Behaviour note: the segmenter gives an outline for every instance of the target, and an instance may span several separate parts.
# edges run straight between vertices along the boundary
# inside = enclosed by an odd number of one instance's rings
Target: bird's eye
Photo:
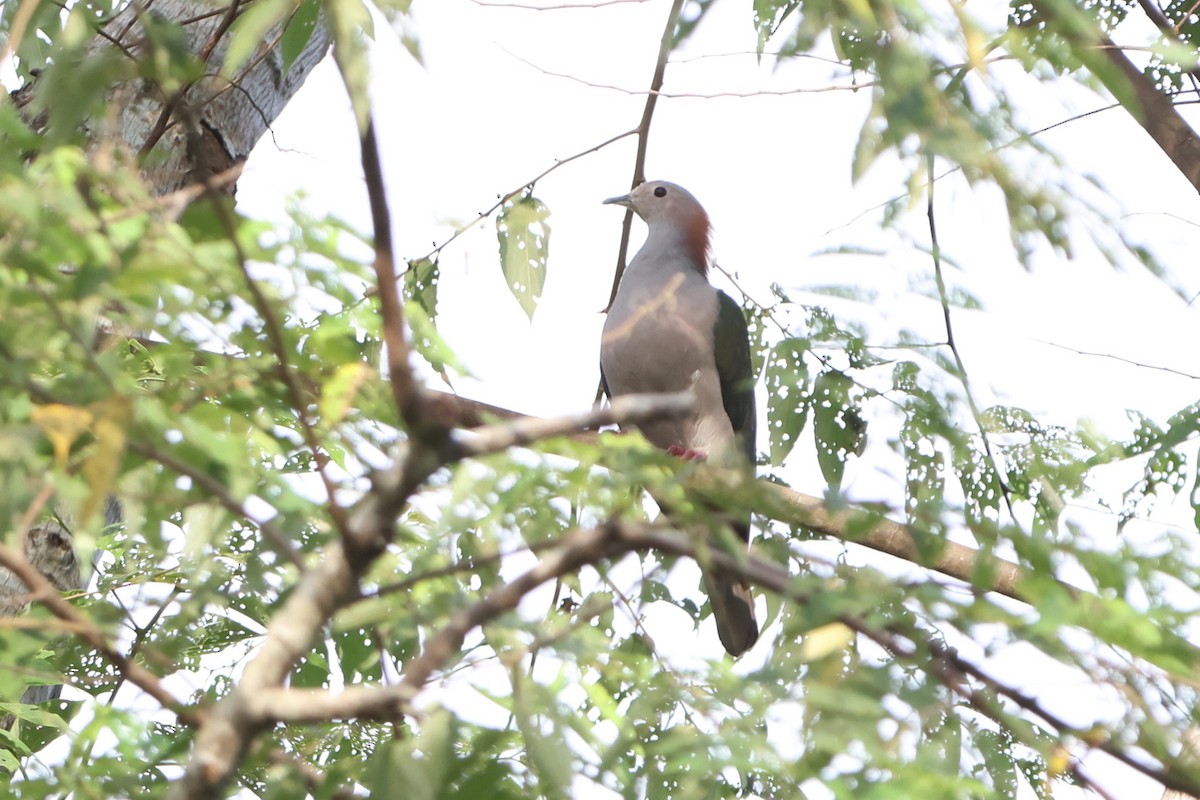
[[[659,186],[654,189],[654,196],[660,198],[665,197],[668,193],[666,188],[662,186]]]

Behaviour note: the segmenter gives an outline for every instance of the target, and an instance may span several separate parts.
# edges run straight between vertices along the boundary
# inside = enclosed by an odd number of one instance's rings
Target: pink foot
[[[708,457],[706,453],[677,445],[670,445],[666,451],[671,454],[689,461],[706,461]]]

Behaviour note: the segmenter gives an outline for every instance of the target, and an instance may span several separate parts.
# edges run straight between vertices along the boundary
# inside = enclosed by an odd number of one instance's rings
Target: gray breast
[[[643,434],[656,446],[664,448],[676,445],[708,453],[725,448],[732,439],[732,430],[722,404],[714,354],[713,332],[717,310],[717,293],[704,277],[689,268],[660,275],[632,272],[625,276],[604,327],[601,346],[601,365],[610,393],[614,396],[631,393],[654,393],[694,391],[697,397],[696,411],[689,417],[642,425]]]

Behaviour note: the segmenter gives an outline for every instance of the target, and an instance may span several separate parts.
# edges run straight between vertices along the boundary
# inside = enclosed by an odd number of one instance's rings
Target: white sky
[[[822,62],[756,63],[749,3],[719,2],[666,72],[667,93],[768,93],[758,97],[661,98],[651,132],[647,176],[683,183],[704,203],[715,225],[715,256],[757,299],[769,299],[768,284],[782,284],[796,301],[823,303],[869,326],[872,344],[892,343],[902,327],[942,340],[940,308],[920,295],[932,285],[923,205],[914,209],[897,232],[881,232],[878,205],[901,192],[903,172],[886,160],[852,186],[850,157],[869,101],[866,92],[801,92],[849,82]],[[409,59],[381,22],[374,50],[374,96],[399,256],[420,257],[496,200],[554,163],[637,125],[670,0],[552,11],[481,7],[465,0],[417,3],[412,21],[425,55],[423,66]],[[956,175],[937,184],[938,226],[951,284],[971,289],[985,304],[982,312],[956,312],[956,335],[981,404],[1012,403],[1068,427],[1086,417],[1115,438],[1129,433],[1125,409],[1138,408],[1159,420],[1197,398],[1194,379],[1070,352],[1052,345],[1111,354],[1200,376],[1196,312],[1143,270],[1114,271],[1083,243],[1072,261],[1041,248],[1029,273],[1017,263],[1007,237],[1007,220],[994,190],[974,190]],[[532,325],[508,293],[499,269],[493,218],[474,228],[443,252],[439,329],[476,377],[456,383],[463,394],[528,413],[549,415],[588,407],[595,391],[599,331],[615,263],[622,214],[599,201],[629,189],[635,144],[632,137],[550,174],[534,191],[551,209],[550,265],[545,291]],[[1200,242],[1200,204],[1194,191],[1123,111],[1109,111],[1063,126],[1041,138],[1080,175],[1095,175],[1115,200],[1104,204],[1133,238],[1151,244],[1178,284],[1200,292],[1194,265]],[[244,214],[282,220],[281,197],[306,191],[306,207],[369,225],[352,119],[337,73],[328,59],[313,75],[251,157],[237,197]],[[1029,127],[1051,124],[1108,102],[1081,89],[1040,84],[1009,66],[996,66],[1019,92]],[[874,447],[846,472],[849,497],[901,502],[902,475],[884,447]],[[1085,765],[1115,797],[1130,800],[1159,796],[1153,784],[1100,758]],[[810,450],[798,447],[787,467],[795,489],[817,495],[824,487]],[[1073,677],[1039,670],[1026,684],[1043,697],[1067,697],[1065,709],[1094,701],[1065,694]],[[828,301],[805,290],[831,282],[868,287],[879,294],[870,305]],[[1101,540],[1112,536],[1113,517],[1083,508],[1073,515]],[[845,244],[887,250],[887,258],[814,255]],[[1022,653],[1014,648],[992,664],[1019,675]],[[766,448],[765,403],[760,400],[760,450]],[[1075,798],[1082,793],[1061,788],[1058,797]],[[635,223],[634,249],[645,232]],[[1166,515],[1187,525],[1186,512]]]

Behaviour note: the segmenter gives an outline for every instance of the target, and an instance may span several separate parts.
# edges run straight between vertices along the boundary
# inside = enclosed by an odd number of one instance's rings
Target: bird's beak
[[[629,194],[613,197],[604,200],[602,204],[614,204],[623,206],[631,209],[633,208],[631,195]]]

